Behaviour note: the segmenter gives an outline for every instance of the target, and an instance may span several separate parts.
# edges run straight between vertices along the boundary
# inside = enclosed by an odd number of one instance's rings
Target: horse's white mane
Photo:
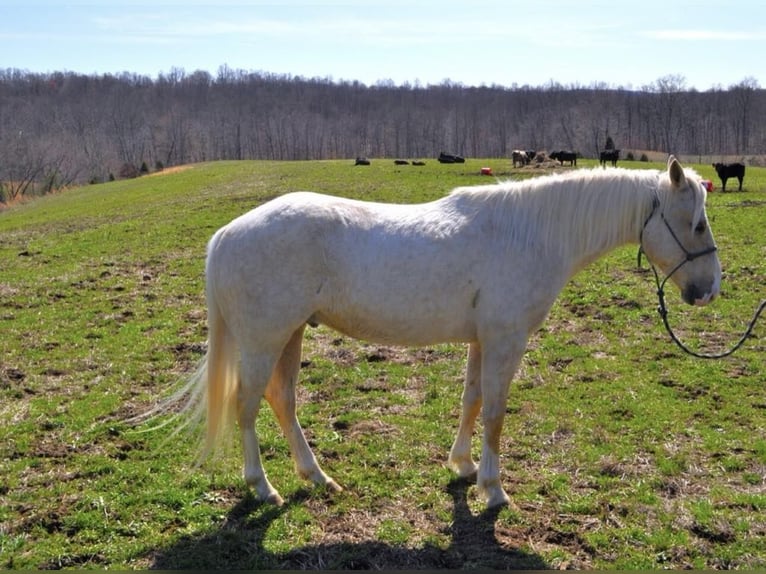
[[[629,231],[637,234],[652,209],[653,198],[657,196],[662,204],[670,185],[661,185],[662,178],[668,173],[655,170],[632,170],[621,168],[594,168],[538,177],[520,181],[508,181],[487,185],[455,188],[450,196],[458,210],[466,215],[478,204],[494,204],[492,223],[512,244],[526,248],[543,248],[555,246],[564,254],[569,247],[582,251],[597,251],[604,245],[612,245]],[[702,214],[704,206],[704,195],[696,201],[694,226]],[[699,178],[693,171],[686,169],[685,176]]]

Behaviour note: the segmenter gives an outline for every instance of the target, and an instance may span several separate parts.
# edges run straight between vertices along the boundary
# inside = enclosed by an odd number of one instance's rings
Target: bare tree
[[[29,135],[22,129],[8,131],[3,130],[3,136],[0,140],[0,147],[3,151],[3,159],[0,163],[0,180],[5,195],[8,199],[13,200],[33,189],[34,183],[41,177],[45,170],[45,157],[37,141]]]
[[[670,153],[679,151],[678,144],[679,134],[682,130],[682,125],[684,117],[684,105],[686,81],[683,75],[674,74],[661,77],[650,86],[650,91],[654,93],[655,97],[654,113],[656,114],[658,132],[660,136],[660,149]]]
[[[436,157],[441,150],[477,157],[505,157],[513,148],[555,149],[568,148],[594,158],[609,135],[623,149],[652,150],[703,155],[762,154],[766,148],[766,91],[751,77],[726,89],[719,87],[702,93],[687,87],[684,76],[668,74],[637,91],[597,84],[564,86],[553,81],[543,86],[469,87],[447,80],[435,85],[397,85],[387,80],[368,87],[358,82],[335,82],[327,78],[305,78],[232,69],[223,65],[214,77],[203,70],[190,73],[176,67],[154,79],[129,73],[85,76],[71,73],[34,74],[12,69],[0,69],[0,180],[13,197],[36,187],[44,189],[75,181],[101,181],[125,165],[170,165],[218,159],[304,159],[349,158],[360,154],[375,157]]]
[[[756,79],[752,77],[747,77],[739,83],[732,86],[729,89],[737,115],[735,119],[735,150],[736,154],[744,154],[745,150],[749,149],[751,121],[756,92],[760,88]]]

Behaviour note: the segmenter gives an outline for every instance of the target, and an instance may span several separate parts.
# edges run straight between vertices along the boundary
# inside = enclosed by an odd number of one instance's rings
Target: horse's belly
[[[469,318],[455,315],[449,317],[429,316],[421,316],[414,312],[403,314],[382,311],[374,314],[367,313],[317,312],[312,318],[313,322],[323,324],[351,337],[381,344],[412,346],[419,346],[449,342],[468,342],[476,339],[476,330]]]

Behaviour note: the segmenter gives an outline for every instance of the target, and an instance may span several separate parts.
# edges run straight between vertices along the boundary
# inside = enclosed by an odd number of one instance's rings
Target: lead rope
[[[651,268],[654,274],[657,287],[657,293],[659,304],[657,310],[661,317],[667,332],[676,345],[686,353],[694,357],[704,359],[720,359],[731,355],[741,347],[750,335],[759,317],[766,306],[766,300],[761,301],[746,329],[744,333],[735,345],[731,348],[723,352],[710,354],[702,353],[693,350],[688,347],[678,338],[669,324],[668,315],[668,311],[665,303],[664,292],[664,284],[670,276],[669,274],[661,283],[655,267],[650,261]]]
[[[693,350],[686,346],[675,334],[669,323],[668,312],[665,302],[664,289],[665,284],[676,271],[687,262],[704,255],[714,252],[717,247],[711,247],[696,253],[689,253],[678,239],[662,213],[661,216],[673,238],[685,253],[687,257],[673,268],[669,274],[661,282],[658,273],[653,263],[649,261],[650,266],[654,275],[657,288],[657,293],[659,304],[657,310],[661,317],[666,330],[671,338],[681,350],[694,357],[704,359],[719,359],[729,356],[739,349],[750,335],[758,319],[766,306],[766,300],[761,301],[755,312],[744,333],[736,344],[728,350],[723,352],[710,354],[702,353]],[[638,267],[641,268],[641,258],[643,251],[643,227],[639,239],[639,247],[637,259]],[[644,228],[659,206],[659,199],[655,194],[652,209],[644,224]]]

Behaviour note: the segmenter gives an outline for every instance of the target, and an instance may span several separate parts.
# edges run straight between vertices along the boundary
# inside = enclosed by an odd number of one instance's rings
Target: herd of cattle
[[[712,163],[714,168],[722,183],[722,191],[726,191],[727,179],[736,178],[739,184],[739,191],[741,191],[745,172],[745,164],[740,162],[732,163]],[[534,160],[540,163],[545,162],[546,153],[533,150],[522,150],[518,149],[512,151],[511,157],[513,168],[527,166]],[[558,161],[561,166],[566,163],[570,166],[577,166],[578,153],[566,150],[557,150],[546,154],[550,160]],[[599,152],[600,165],[605,166],[608,162],[615,168],[621,154],[619,149],[609,149]],[[436,161],[444,164],[465,163],[465,157],[458,155],[441,151]],[[416,160],[411,162],[403,159],[394,160],[395,165],[403,165],[424,166],[425,162]],[[370,165],[370,160],[365,157],[357,157],[354,165]]]
[[[525,166],[534,161],[541,163],[545,161],[545,153],[534,150],[513,150],[511,155],[513,167]],[[562,165],[566,162],[571,166],[576,166],[578,154],[571,151],[562,150],[558,151],[552,151],[546,155],[552,160],[557,161]]]
[[[714,168],[722,183],[722,192],[726,191],[727,179],[736,178],[739,184],[738,190],[741,191],[745,172],[745,164],[740,162],[732,163],[712,163]],[[522,167],[530,164],[533,160],[544,161],[544,153],[533,150],[513,150],[511,155],[513,167]],[[558,162],[561,166],[566,162],[571,166],[576,166],[578,154],[575,152],[562,150],[550,152],[547,157]],[[605,167],[608,162],[615,168],[620,157],[620,149],[609,149],[599,152],[600,165]]]

